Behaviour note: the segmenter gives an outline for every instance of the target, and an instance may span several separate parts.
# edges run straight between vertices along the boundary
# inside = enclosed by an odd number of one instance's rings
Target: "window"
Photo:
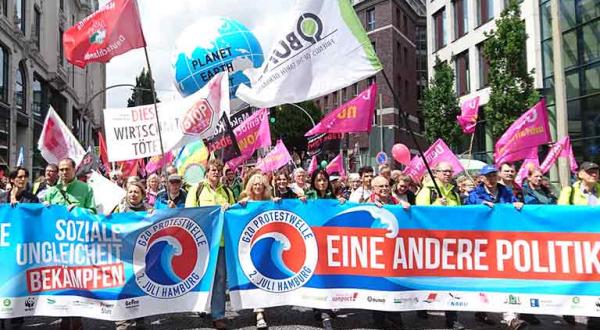
[[[59,57],[58,61],[61,66],[64,66],[64,54],[63,39],[63,35],[64,31],[60,28],[59,29]]]
[[[434,27],[434,50],[438,50],[442,48],[447,44],[445,24],[446,26],[446,16],[445,7],[433,15]]]
[[[403,61],[401,50],[401,46],[399,42],[396,42],[397,54],[399,62],[400,66],[401,65]]]
[[[375,29],[375,9],[373,8],[366,10],[366,29],[367,31],[371,31]]]
[[[369,77],[367,80],[368,87],[369,86],[370,86],[374,83],[376,83],[376,76],[371,76],[373,77]]]
[[[36,6],[34,10],[35,14],[35,22],[34,31],[34,36],[33,36],[37,46],[38,50],[40,50],[40,46],[41,28],[41,13],[40,9]]]
[[[468,29],[468,20],[467,9],[465,0],[454,0],[454,12],[455,40],[463,36],[467,33]]]
[[[25,13],[26,9],[26,0],[15,0],[15,24],[20,31],[25,35],[26,27]]]
[[[9,157],[10,135],[10,119],[6,118],[0,117],[0,165],[7,167],[9,164]]]
[[[32,86],[33,97],[32,102],[32,112],[34,117],[34,121],[43,122],[45,115],[42,110],[43,91],[42,87],[42,83],[38,77],[34,75]]]
[[[8,103],[8,52],[6,48],[0,45],[0,101],[3,101],[4,103]]]
[[[64,9],[64,0],[60,0],[59,5],[60,10],[63,11]]]
[[[407,64],[409,62],[408,57],[408,49],[405,47],[403,47],[403,54],[404,60]]]
[[[338,93],[336,90],[334,93],[333,91],[333,105],[336,106],[339,104]]]
[[[374,52],[375,50],[375,54],[377,52],[376,47],[376,42],[374,41],[371,42]]]
[[[329,97],[327,94],[324,98],[324,109],[326,109],[327,110],[329,106]]]
[[[342,103],[343,102],[347,101],[347,93],[346,88],[344,88],[341,90],[342,96],[341,94],[342,99]]]
[[[485,58],[484,53],[484,45],[485,44],[481,43],[477,46],[479,57],[479,80],[480,82],[479,87],[482,88],[487,87],[489,84],[489,61]]]
[[[470,72],[469,65],[468,51],[459,54],[455,57],[456,73],[456,79],[457,87],[456,89],[459,96],[465,95],[469,93],[470,89],[470,85],[469,76]]]
[[[482,25],[486,23],[491,20],[494,16],[494,13],[493,0],[477,0],[478,16],[478,25]]]
[[[0,7],[1,12],[2,10],[2,15],[6,17],[8,17],[8,0],[1,0]]]
[[[404,92],[405,98],[408,101],[410,95],[409,90],[409,85],[408,81],[406,81],[404,82],[404,86],[405,94]]]
[[[16,109],[20,111],[26,112],[25,96],[26,90],[26,81],[25,72],[23,67],[23,63],[21,62],[17,70],[15,78],[16,79],[15,86],[14,96]]]
[[[355,83],[353,86],[353,95],[356,96],[359,94],[358,83]]]
[[[406,16],[407,15],[403,15],[403,30],[404,34],[407,34],[408,32],[408,20]]]

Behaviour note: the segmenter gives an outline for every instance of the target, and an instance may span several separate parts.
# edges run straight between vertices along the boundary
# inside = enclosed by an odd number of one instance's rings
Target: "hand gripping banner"
[[[222,218],[218,207],[161,210],[148,215],[144,212],[115,214],[107,217],[93,215],[76,208],[71,214],[62,206],[25,205],[14,207],[7,205],[0,206],[0,258],[3,270],[0,274],[0,319],[24,316],[80,316],[109,320],[123,320],[158,314],[193,311],[201,312],[210,310],[209,301],[222,229]]]
[[[348,203],[340,206],[336,200],[306,201],[284,200],[280,203],[266,202],[250,202],[244,207],[236,206],[225,213],[225,229],[228,276],[232,304],[235,309],[295,305],[317,308],[356,308],[389,311],[420,310],[454,310],[600,316],[600,221],[600,209],[587,207],[526,205],[519,213],[512,205],[449,207],[411,207],[408,211],[396,206],[378,207]],[[571,219],[588,219],[584,221],[571,221]]]

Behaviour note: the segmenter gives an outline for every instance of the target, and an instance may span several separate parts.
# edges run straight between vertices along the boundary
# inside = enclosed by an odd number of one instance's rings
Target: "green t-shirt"
[[[76,179],[75,179],[65,186],[61,183],[59,183],[53,187],[49,187],[43,199],[51,204],[68,206],[73,205],[91,210],[92,212],[96,212],[96,207],[93,194],[93,191],[89,185]]]

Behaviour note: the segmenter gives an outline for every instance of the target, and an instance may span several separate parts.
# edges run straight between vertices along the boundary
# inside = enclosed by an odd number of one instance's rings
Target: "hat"
[[[584,171],[595,169],[600,169],[599,165],[595,163],[591,162],[583,162],[580,167],[580,170],[586,170]]]
[[[337,175],[332,175],[329,177],[330,181],[340,180],[338,179],[341,178]]]
[[[176,174],[172,174],[168,176],[168,180],[169,182],[174,181],[182,181],[182,177],[180,175]]]
[[[480,171],[480,175],[487,175],[493,173],[497,173],[498,171],[494,165],[486,165],[482,167]]]

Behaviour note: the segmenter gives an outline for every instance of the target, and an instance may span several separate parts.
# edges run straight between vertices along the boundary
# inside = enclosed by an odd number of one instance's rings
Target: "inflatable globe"
[[[242,24],[238,21],[230,18],[220,17],[203,18],[185,29],[177,40],[172,62],[173,73],[177,88],[183,96],[191,95],[203,87],[217,73],[228,70],[230,75],[230,98],[234,99],[238,86],[243,83],[250,86],[250,80],[242,73],[244,69],[261,67],[264,60],[262,49],[256,37]]]

